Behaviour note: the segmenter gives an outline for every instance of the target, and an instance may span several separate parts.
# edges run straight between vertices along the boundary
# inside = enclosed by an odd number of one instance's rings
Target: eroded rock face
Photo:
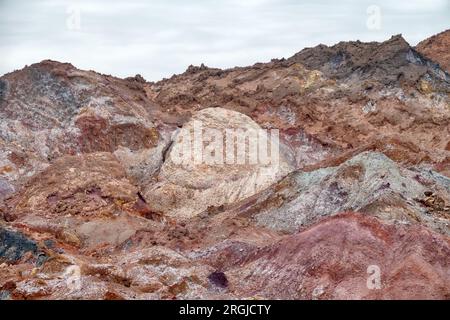
[[[418,168],[404,169],[381,153],[363,152],[336,167],[323,168],[309,172],[296,172],[258,197],[257,202],[246,208],[247,212],[255,212],[255,218],[258,223],[268,227],[290,232],[294,232],[319,220],[325,216],[331,215],[350,210],[373,214],[386,221],[398,221],[404,223],[421,223],[442,233],[449,234],[450,202],[448,191],[450,187],[450,179],[435,172],[425,170]],[[428,192],[441,199],[440,210],[431,212],[429,206],[424,206],[420,200],[425,199]]]
[[[425,56],[432,60],[436,62],[440,65],[442,69],[448,72],[450,71],[450,54],[448,50],[450,43],[450,29],[440,33],[422,41],[416,46],[416,50]]]
[[[326,220],[303,232],[291,236],[266,248],[244,255],[238,263],[239,267],[231,268],[226,272],[235,292],[243,296],[259,296],[267,298],[300,299],[448,299],[450,292],[449,264],[450,244],[447,237],[434,233],[420,226],[409,227],[403,226],[387,226],[374,219],[355,214],[345,214]],[[375,272],[379,272],[379,282],[368,286],[369,277]]]
[[[41,213],[48,216],[55,215],[86,215],[97,212],[114,203],[129,203],[135,201],[137,197],[137,190],[130,184],[125,175],[125,171],[116,158],[109,153],[95,153],[81,156],[70,156],[62,157],[40,174],[33,178],[17,197],[11,201],[14,211],[19,217],[27,213]]]
[[[13,197],[7,200],[5,211],[15,225],[50,234],[65,243],[78,247],[93,247],[104,244],[119,245],[135,234],[137,230],[148,227],[155,227],[155,221],[160,221],[160,216],[156,213],[151,211],[135,186],[131,184],[127,177],[126,172],[115,156],[109,153],[92,153],[80,156],[67,156],[59,158],[43,172],[32,178],[22,190]]]
[[[77,69],[71,65],[48,60],[0,77],[0,299],[240,299],[244,298],[329,299],[393,299],[416,298],[449,299],[450,151],[449,77],[446,71],[446,31],[412,48],[400,35],[381,43],[343,42],[331,47],[321,45],[303,50],[290,58],[225,70],[190,66],[185,73],[151,84],[140,76],[123,79]],[[278,162],[221,162],[226,156],[226,129],[241,129],[235,140],[262,129],[279,129],[279,144],[269,136],[261,140],[279,150]],[[184,142],[194,135],[198,122],[207,136],[186,148]],[[193,149],[195,157],[186,161],[179,155]],[[379,270],[380,282],[368,282]],[[254,151],[244,139],[247,155]]]
[[[147,97],[142,85],[136,86],[132,80],[124,80],[98,74],[94,72],[78,70],[71,65],[47,60],[6,75],[2,77],[0,87],[0,146],[0,170],[3,174],[3,178],[9,186],[3,187],[0,195],[7,193],[5,189],[15,188],[27,181],[29,177],[45,168],[49,163],[61,156],[95,152],[119,152],[133,154],[120,158],[128,160],[122,163],[127,167],[130,161],[138,167],[140,154],[159,153],[158,144],[164,144],[164,139],[160,135],[150,111],[152,103]]]
[[[398,85],[398,81],[402,80],[406,83],[413,85],[422,77],[427,73],[431,76],[437,76],[449,80],[445,74],[441,74],[434,75],[433,70],[428,64],[430,63],[424,59],[403,39],[401,35],[397,35],[384,42],[380,43],[374,42],[370,43],[352,42],[341,42],[331,47],[320,45],[316,47],[305,49],[294,55],[291,60],[301,63],[311,69],[319,70],[325,74],[349,83],[356,80],[367,80],[373,83],[380,83],[386,85]]]
[[[291,147],[296,158],[298,169],[350,152],[358,153],[367,148],[375,148],[380,151],[393,153],[397,160],[409,164],[425,163],[445,175],[449,174],[448,136],[450,79],[441,67],[416,51],[399,35],[389,40],[381,43],[343,42],[331,47],[322,45],[303,50],[287,60],[274,60],[269,63],[259,63],[249,67],[221,70],[204,67],[192,69],[188,72],[150,85],[148,92],[161,105],[167,108],[167,112],[178,115],[189,115],[199,109],[219,106],[246,114],[264,128],[277,128],[281,130],[285,143]],[[393,143],[401,148],[401,152],[390,151]]]
[[[28,253],[32,256],[37,256],[38,252],[38,247],[36,243],[19,232],[16,232],[0,226],[0,262],[5,262],[14,263],[20,260]]]
[[[280,146],[275,147],[276,152],[273,159],[268,157],[267,165],[260,157],[256,159],[255,163],[251,163],[252,152],[250,144],[254,142],[254,138],[238,141],[244,135],[257,135],[261,128],[248,117],[237,112],[219,108],[211,108],[199,111],[183,127],[174,138],[172,146],[159,174],[157,183],[146,190],[145,195],[152,207],[157,211],[161,211],[172,217],[189,218],[211,207],[218,207],[244,199],[268,187],[282,178],[294,169],[286,159]],[[270,135],[261,137],[260,143],[268,146],[268,153],[271,149],[271,144],[279,143]],[[238,145],[242,141],[244,153],[243,162],[239,163],[239,156]],[[233,130],[236,134],[236,138],[227,139],[225,130]],[[227,165],[227,147],[234,149],[229,153],[233,156]],[[196,140],[196,132],[203,132],[204,137]],[[207,130],[214,130],[215,136],[209,135]],[[259,149],[253,154],[260,156]],[[215,143],[218,148],[211,148]],[[194,158],[202,156],[198,161]]]

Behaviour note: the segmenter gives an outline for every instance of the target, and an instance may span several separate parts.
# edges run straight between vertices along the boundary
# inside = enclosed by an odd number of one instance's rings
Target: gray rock
[[[25,253],[30,252],[37,257],[38,251],[38,247],[35,241],[28,238],[21,233],[16,231],[10,230],[0,226],[0,261],[4,262],[13,263],[19,261],[23,257]]]

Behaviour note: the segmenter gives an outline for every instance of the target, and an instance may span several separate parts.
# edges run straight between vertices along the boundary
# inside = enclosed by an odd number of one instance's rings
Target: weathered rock
[[[230,291],[237,295],[246,297],[259,296],[269,299],[279,298],[284,299],[448,299],[450,294],[449,262],[450,244],[448,238],[419,226],[388,226],[381,223],[376,219],[365,217],[360,214],[345,214],[328,219],[300,233],[290,236],[279,242],[262,249],[255,250],[243,255],[235,265],[225,270],[230,283]],[[379,276],[379,282],[374,280],[375,271]]]
[[[328,47],[323,45],[303,50],[290,58],[225,70],[190,66],[185,73],[152,84],[139,76],[120,79],[48,60],[0,77],[0,299],[240,299],[244,298],[331,299],[360,299],[449,298],[449,212],[450,140],[449,76],[446,67],[446,32],[412,48],[400,35],[381,43],[344,42]],[[220,144],[227,140],[208,137],[193,149],[210,161],[179,161],[185,137],[191,135],[197,120],[202,122],[203,129],[223,135],[227,129],[279,129],[280,143],[268,142],[279,147],[279,163],[220,163]],[[376,282],[367,283],[380,270],[380,288]],[[338,214],[350,210],[358,213]]]
[[[147,97],[144,89],[129,88],[128,81],[98,74],[94,72],[78,70],[71,65],[47,60],[1,77],[0,89],[1,94],[0,115],[0,172],[5,171],[4,180],[12,186],[18,186],[27,181],[29,177],[45,168],[53,160],[61,156],[102,151],[128,153],[123,164],[127,168],[130,160],[134,166],[141,164],[140,154],[161,153],[156,148],[161,138],[151,113],[158,109]]]
[[[38,253],[38,246],[35,242],[19,232],[5,228],[2,226],[0,226],[0,263],[6,262],[13,263],[17,262],[23,258],[26,253],[30,253],[35,257]]]
[[[113,207],[133,204],[136,200],[138,191],[127,179],[125,171],[116,158],[109,153],[93,153],[80,156],[69,156],[58,158],[54,163],[41,173],[32,178],[24,188],[10,201],[10,205],[17,215],[21,216],[27,213],[42,214],[47,216],[86,215],[99,213],[103,210],[111,212]]]
[[[241,200],[254,194],[266,188],[283,177],[293,169],[282,153],[277,141],[270,135],[262,137],[260,143],[269,146],[269,153],[272,144],[276,144],[276,154],[266,162],[260,158],[260,148],[255,151],[249,145],[254,143],[262,129],[248,117],[236,112],[219,108],[212,108],[203,110],[195,114],[189,122],[185,124],[175,137],[167,158],[160,170],[158,178],[159,182],[146,189],[145,196],[156,211],[161,211],[173,217],[188,218],[196,215],[212,206],[218,206]],[[234,131],[240,139],[246,134],[255,136],[242,141],[243,147],[247,147],[242,163],[239,163],[239,141],[226,138],[226,130],[241,130],[241,132]],[[227,148],[231,148],[232,160],[226,164]],[[196,132],[203,132],[204,137],[196,140]],[[208,130],[213,130],[217,136],[208,136]],[[256,155],[255,162],[251,162],[252,155]]]
[[[14,212],[16,216],[15,224],[23,225],[35,230],[52,234],[59,240],[75,246],[95,247],[103,244],[118,245],[128,239],[139,229],[154,226],[159,223],[147,219],[153,219],[151,211],[141,197],[137,188],[131,184],[127,177],[124,169],[115,156],[109,153],[93,153],[80,156],[67,156],[59,158],[44,171],[31,179],[24,188],[13,197],[7,201],[8,212]]]
[[[349,210],[361,212],[377,216],[385,221],[405,223],[420,223],[445,234],[450,234],[450,216],[433,214],[416,199],[422,197],[427,190],[432,190],[441,196],[443,203],[450,203],[448,191],[450,187],[450,179],[434,172],[418,168],[406,169],[402,168],[381,153],[363,152],[336,167],[329,167],[307,172],[295,172],[275,185],[245,203],[237,205],[235,209],[239,215],[252,216],[258,224],[266,227],[289,232],[294,232],[319,220],[326,216]]]
[[[314,48],[305,49],[287,60],[278,60],[249,67],[222,70],[208,68],[186,73],[149,85],[148,93],[171,114],[181,119],[200,109],[210,107],[221,107],[241,112],[249,116],[263,128],[277,128],[281,130],[284,141],[291,149],[299,168],[312,165],[343,153],[356,152],[371,145],[377,145],[379,152],[389,150],[393,140],[399,145],[405,146],[395,159],[410,164],[425,163],[433,166],[440,172],[449,176],[448,165],[450,156],[447,149],[449,132],[449,105],[450,78],[437,64],[418,53],[400,36],[381,43],[343,42],[331,47],[321,45]]]
[[[416,50],[428,58],[438,63],[444,71],[450,72],[450,54],[448,49],[450,45],[450,29],[449,29],[422,41],[416,46]]]
[[[384,85],[398,85],[398,80],[403,80],[413,86],[422,76],[429,72],[431,73],[426,61],[405,41],[401,35],[397,35],[384,42],[380,43],[375,42],[367,43],[363,43],[359,41],[353,42],[341,42],[331,47],[320,45],[316,47],[304,49],[290,58],[290,60],[301,63],[309,69],[319,70],[325,74],[332,76],[345,81],[365,80],[369,80],[373,83],[378,82]],[[440,76],[449,81],[445,74]]]

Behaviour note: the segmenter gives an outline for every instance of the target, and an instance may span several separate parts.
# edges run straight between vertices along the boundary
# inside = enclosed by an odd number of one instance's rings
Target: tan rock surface
[[[429,38],[422,41],[416,46],[416,50],[425,56],[439,64],[443,70],[450,72],[450,54],[448,49],[450,45],[450,30],[446,30]]]
[[[190,66],[185,73],[151,84],[138,75],[125,79],[79,70],[69,64],[46,60],[0,77],[0,299],[226,299],[230,298],[341,299],[449,299],[450,151],[450,80],[448,72],[448,30],[412,48],[400,35],[383,42],[341,42],[333,46],[320,45],[302,50],[291,58],[224,70]],[[228,129],[279,129],[279,165],[258,162],[233,165],[210,162],[176,162],[183,147],[183,137],[191,136],[196,121],[222,135]],[[196,150],[214,160],[222,140],[206,139]],[[375,265],[381,273],[380,289],[367,284]]]

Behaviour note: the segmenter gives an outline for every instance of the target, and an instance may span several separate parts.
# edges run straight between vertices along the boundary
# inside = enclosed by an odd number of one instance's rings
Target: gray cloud
[[[418,0],[396,1],[381,0],[355,1],[235,0],[197,0],[193,1],[135,0],[122,1],[82,0],[75,1],[61,0],[30,1],[24,0],[0,0],[0,75],[47,58],[70,63],[82,69],[92,69],[100,72],[123,77],[140,73],[148,80],[157,80],[185,70],[188,65],[204,63],[210,66],[223,68],[248,65],[260,61],[290,56],[301,49],[322,43],[330,45],[343,40],[382,41],[399,32],[413,45],[429,36],[449,28],[450,10],[449,0]],[[377,5],[381,11],[381,29],[372,31],[365,25],[368,17],[367,8],[371,5]],[[68,23],[78,10],[80,14],[80,29],[68,28]]]

